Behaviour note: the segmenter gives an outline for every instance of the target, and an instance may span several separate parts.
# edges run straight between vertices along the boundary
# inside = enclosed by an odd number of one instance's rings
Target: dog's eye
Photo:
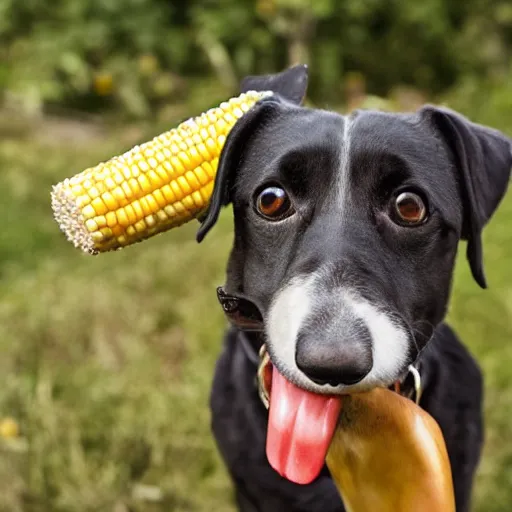
[[[393,211],[394,215],[393,216],[400,224],[415,225],[422,223],[425,219],[427,215],[427,209],[423,200],[418,194],[408,191],[403,191],[394,198]]]
[[[280,220],[292,211],[290,200],[285,190],[277,186],[265,187],[257,196],[256,201],[256,209],[258,213],[266,218],[274,220]]]

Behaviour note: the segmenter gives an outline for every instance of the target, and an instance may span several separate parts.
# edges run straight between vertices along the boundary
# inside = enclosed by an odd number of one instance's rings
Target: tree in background
[[[0,0],[0,91],[3,101],[27,110],[39,111],[49,105],[90,111],[107,109],[137,117],[152,115],[164,105],[181,102],[199,86],[203,92],[206,83],[216,98],[234,91],[240,77],[247,74],[273,72],[300,61],[311,64],[311,99],[322,104],[337,105],[346,99],[346,76],[360,76],[370,93],[385,97],[398,85],[410,86],[432,95],[443,94],[456,84],[470,84],[476,80],[504,81],[510,74],[509,62],[512,45],[512,5],[506,0],[424,0],[418,3],[399,0],[192,0],[185,2],[162,0],[44,0]]]

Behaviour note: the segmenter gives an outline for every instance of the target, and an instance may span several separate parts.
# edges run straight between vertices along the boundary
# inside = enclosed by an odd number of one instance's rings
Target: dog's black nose
[[[371,371],[373,364],[371,335],[364,325],[359,324],[345,330],[345,334],[333,333],[326,329],[306,329],[301,331],[297,340],[295,359],[298,368],[314,382],[322,385],[329,384],[333,386],[342,385],[352,385],[358,383]]]

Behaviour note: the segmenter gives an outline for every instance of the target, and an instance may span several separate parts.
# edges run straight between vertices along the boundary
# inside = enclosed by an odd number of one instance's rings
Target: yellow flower
[[[0,420],[0,437],[7,439],[18,437],[19,433],[19,426],[17,422],[12,418],[8,417]]]
[[[257,14],[263,17],[272,16],[276,14],[277,8],[275,0],[258,0],[256,4],[256,10]]]
[[[103,73],[99,73],[94,77],[93,82],[93,86],[94,90],[98,95],[103,96],[107,96],[111,94],[113,89],[113,78],[111,74],[105,72]]]

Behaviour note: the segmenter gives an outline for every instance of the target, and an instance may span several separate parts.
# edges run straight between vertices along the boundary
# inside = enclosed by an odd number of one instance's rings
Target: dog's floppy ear
[[[420,110],[421,114],[428,117],[447,144],[452,153],[457,170],[463,197],[463,222],[461,237],[467,241],[467,256],[474,279],[483,289],[487,286],[483,267],[482,230],[498,206],[508,187],[512,162],[512,141],[501,132],[472,122],[461,115],[449,109],[429,105]]]
[[[201,242],[216,222],[222,207],[230,203],[230,191],[232,187],[234,175],[241,160],[246,142],[254,132],[276,109],[278,104],[288,103],[298,106],[303,100],[307,89],[308,75],[306,65],[297,65],[277,74],[246,77],[241,83],[240,92],[257,91],[270,91],[274,94],[261,100],[247,113],[239,119],[228,135],[221,154],[215,179],[214,189],[208,207],[196,236],[197,241]]]

